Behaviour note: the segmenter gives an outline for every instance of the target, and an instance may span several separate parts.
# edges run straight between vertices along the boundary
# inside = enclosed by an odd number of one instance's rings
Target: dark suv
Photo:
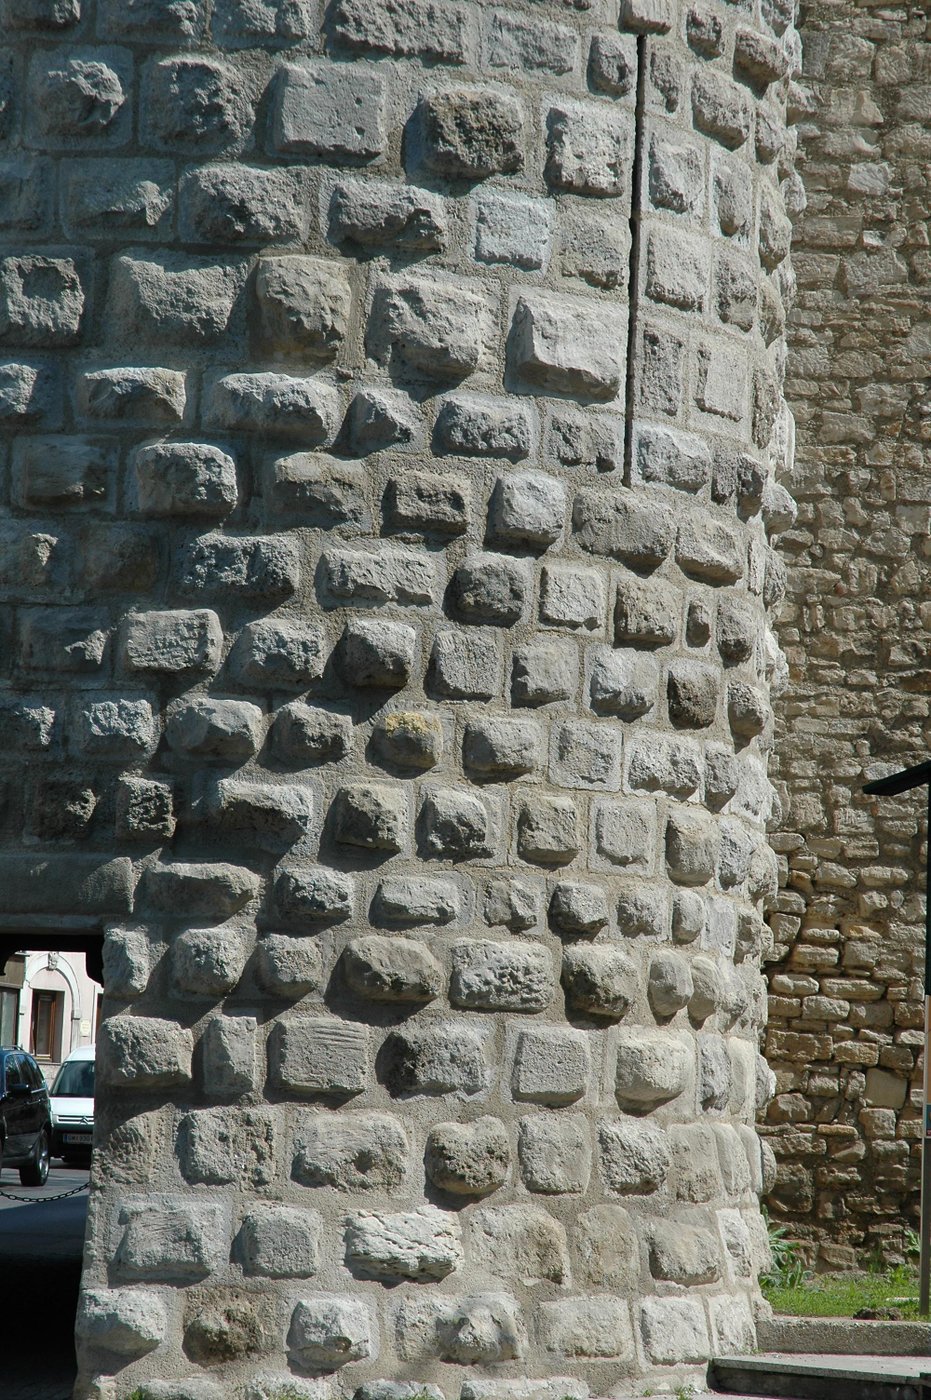
[[[43,1186],[48,1177],[51,1139],[51,1120],[48,1090],[39,1066],[31,1056],[19,1048],[0,1047],[0,1165],[18,1167],[22,1185]]]

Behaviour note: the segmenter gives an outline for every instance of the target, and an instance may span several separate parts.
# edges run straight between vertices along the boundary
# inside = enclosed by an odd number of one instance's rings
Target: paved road
[[[86,1192],[57,1202],[49,1198],[87,1181],[88,1172],[67,1168],[55,1161],[44,1188],[22,1188],[17,1170],[0,1170],[0,1190],[28,1197],[29,1203],[13,1202],[0,1196],[0,1311],[3,1317],[3,1371],[2,1400],[69,1400],[75,1377],[73,1329],[87,1211]],[[27,1339],[35,1335],[38,1320],[40,1342],[27,1345]],[[22,1338],[22,1347],[17,1347],[16,1338]]]

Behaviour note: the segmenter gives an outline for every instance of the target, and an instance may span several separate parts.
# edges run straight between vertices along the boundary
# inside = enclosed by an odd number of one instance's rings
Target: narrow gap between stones
[[[625,373],[625,408],[624,483],[629,486],[631,480],[635,399],[635,345],[637,326],[641,220],[641,187],[643,171],[643,150],[645,127],[646,48],[647,36],[642,34],[637,36],[637,85],[635,111],[635,134],[631,184],[629,277],[628,282],[628,325]]]

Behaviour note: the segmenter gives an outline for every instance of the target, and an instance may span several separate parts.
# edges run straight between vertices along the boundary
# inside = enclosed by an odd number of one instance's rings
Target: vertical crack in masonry
[[[629,260],[627,349],[625,369],[625,411],[624,482],[629,486],[631,478],[635,397],[635,346],[638,318],[641,214],[641,188],[643,169],[643,148],[645,128],[646,34],[637,36],[637,85],[635,111],[635,130],[634,153],[631,180],[631,203],[629,223],[631,239]]]

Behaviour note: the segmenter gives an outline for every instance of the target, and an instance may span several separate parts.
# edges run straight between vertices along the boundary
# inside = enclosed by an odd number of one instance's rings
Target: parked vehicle
[[[0,1165],[18,1168],[21,1184],[31,1186],[43,1186],[48,1178],[52,1130],[49,1094],[42,1072],[33,1057],[17,1047],[0,1047]]]
[[[94,1120],[95,1065],[95,1045],[82,1047],[72,1052],[61,1066],[50,1091],[52,1134],[51,1154],[67,1161],[89,1158],[92,1146]]]

